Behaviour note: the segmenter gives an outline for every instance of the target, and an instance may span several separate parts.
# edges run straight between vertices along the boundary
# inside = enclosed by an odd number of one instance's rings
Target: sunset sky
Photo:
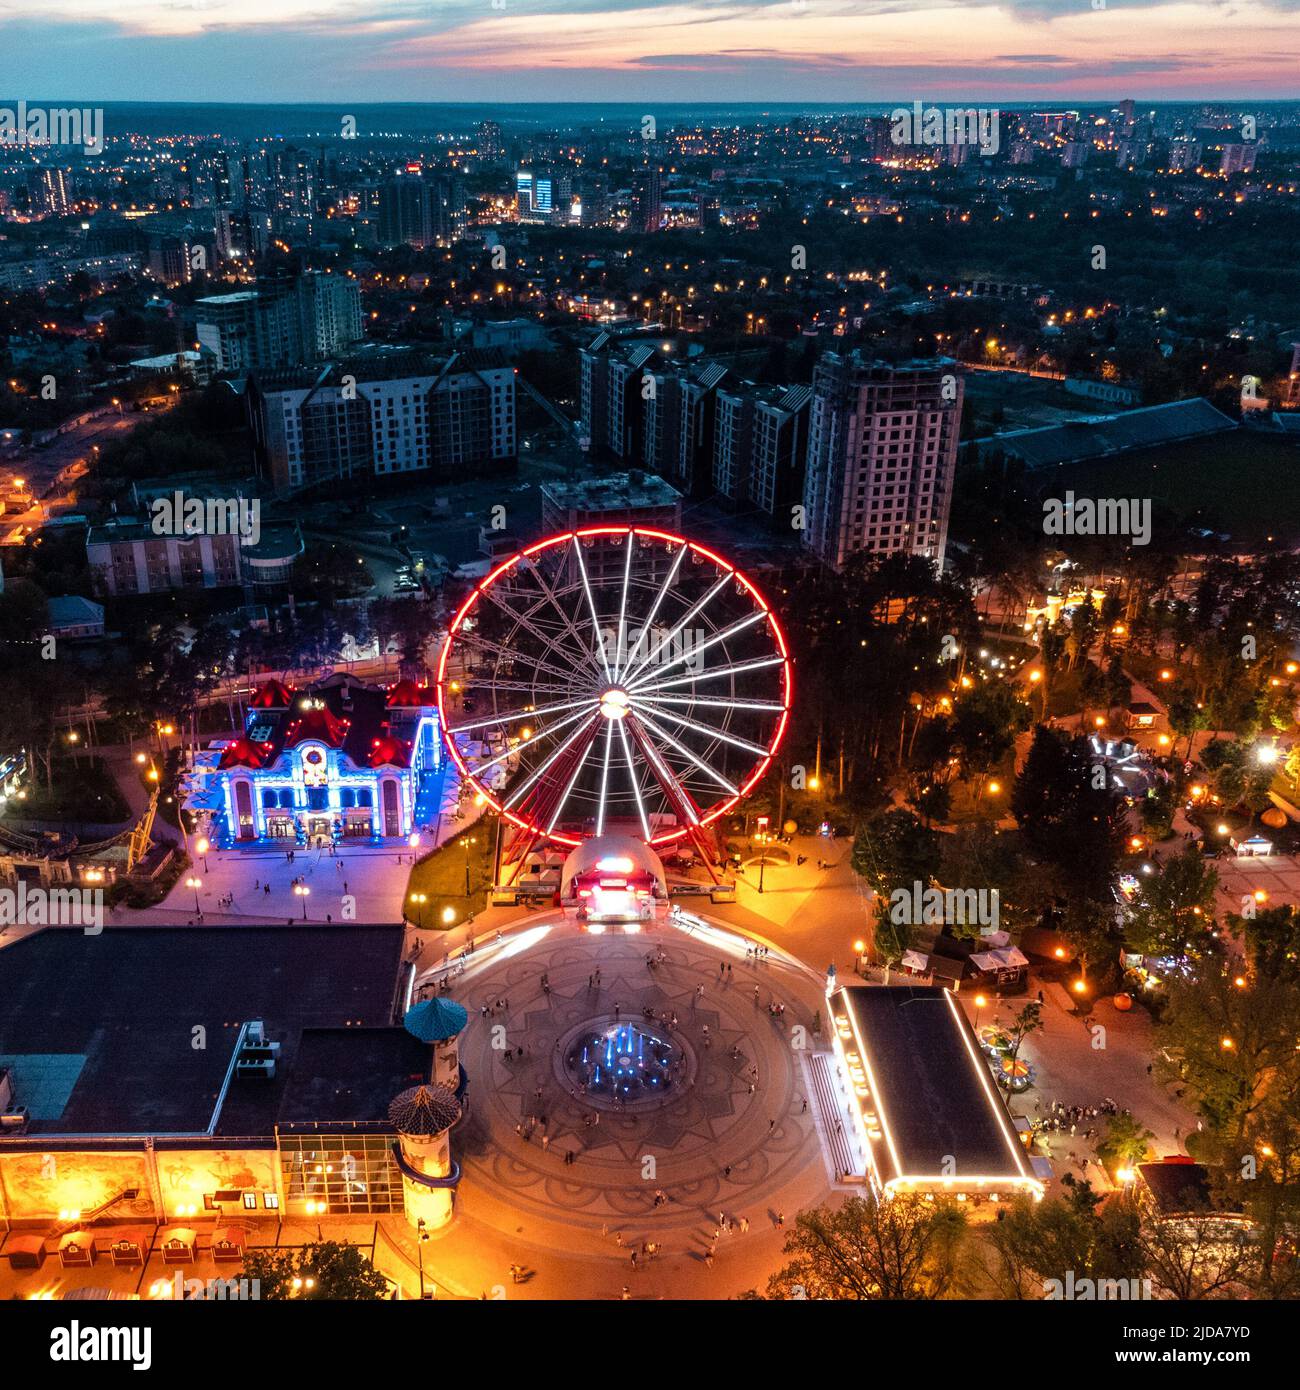
[[[954,97],[1018,99],[1284,99],[1300,96],[1300,0],[1246,5],[1237,0],[1104,0],[1004,0],[759,0],[378,0],[40,0],[37,6],[0,0],[0,91],[6,99],[292,102],[367,101],[889,101]]]

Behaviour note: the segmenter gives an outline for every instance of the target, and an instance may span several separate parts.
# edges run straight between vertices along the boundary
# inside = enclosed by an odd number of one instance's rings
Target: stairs
[[[833,1165],[834,1180],[837,1184],[846,1181],[846,1174],[851,1175],[848,1180],[853,1181],[860,1171],[859,1161],[855,1159],[845,1128],[847,1117],[839,1101],[833,1075],[834,1054],[826,1052],[815,1052],[808,1060],[812,1091],[821,1126],[824,1143]]]

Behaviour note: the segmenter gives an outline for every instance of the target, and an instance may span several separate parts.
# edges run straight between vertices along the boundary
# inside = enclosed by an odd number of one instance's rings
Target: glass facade
[[[307,1215],[307,1202],[324,1202],[329,1215],[401,1212],[403,1205],[401,1177],[392,1155],[395,1134],[329,1134],[279,1135],[279,1154],[286,1213],[292,1216]]]

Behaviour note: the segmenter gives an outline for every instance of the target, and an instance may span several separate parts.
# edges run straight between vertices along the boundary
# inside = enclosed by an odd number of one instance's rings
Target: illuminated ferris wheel
[[[762,776],[785,732],[792,695],[790,661],[780,624],[753,582],[716,552],[668,532],[629,526],[604,526],[551,536],[499,564],[471,593],[450,623],[438,666],[437,695],[447,747],[464,778],[530,841],[546,839],[572,846],[591,836],[630,832],[659,847],[689,837],[702,844],[701,830],[736,805]]]

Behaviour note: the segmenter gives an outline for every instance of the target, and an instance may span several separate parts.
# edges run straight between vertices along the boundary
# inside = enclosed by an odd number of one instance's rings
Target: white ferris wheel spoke
[[[533,720],[543,716],[583,707],[590,708],[592,701],[589,696],[578,700],[574,700],[559,704],[515,711],[508,713],[485,717],[447,726],[447,732],[453,734],[481,727]]]
[[[694,721],[665,709],[655,707],[658,718],[666,718],[682,726],[712,738],[716,738],[762,757],[766,757],[769,751],[767,747],[741,739],[723,730]],[[639,701],[634,700],[631,707],[640,714]]]
[[[576,671],[572,668],[566,669],[551,665],[538,656],[533,656],[514,647],[509,647],[478,634],[472,634],[467,641],[474,647],[480,647],[500,657],[504,657],[512,662],[519,662],[537,671],[544,671],[552,675],[572,681]],[[552,643],[546,650],[551,650]]]
[[[785,657],[777,656],[715,667],[703,672],[691,673],[666,680],[641,683],[638,687],[644,698],[644,692],[661,690],[712,679],[724,675],[734,675],[785,664]]]
[[[573,543],[583,587],[585,592],[594,625],[600,659],[607,679],[612,686],[613,679],[606,652],[604,636],[601,624],[583,555],[581,542],[575,537]]]
[[[548,728],[538,732],[530,742],[535,742],[553,735],[582,717],[583,713],[599,708],[590,701],[586,701],[578,713],[567,717]],[[479,764],[472,774],[477,777],[482,771],[505,761],[518,752],[518,748],[511,748],[487,761]]]
[[[612,748],[614,720],[606,720],[606,727],[604,755],[601,777],[598,808],[596,824],[596,836],[604,834],[604,828],[607,800],[607,790],[609,770]]]
[[[638,690],[636,699],[655,706],[661,704],[710,707],[739,710],[753,710],[780,713],[787,707],[779,702],[737,700],[727,699],[711,699],[692,696],[678,696],[650,695]]]
[[[671,805],[676,813],[678,799],[685,809],[692,824],[699,825],[698,814],[685,786],[642,728],[634,729],[634,737]],[[676,798],[672,795],[670,788],[676,788]]]
[[[660,652],[669,646],[691,620],[695,618],[712,599],[726,587],[732,576],[727,573],[689,610],[640,662],[634,670],[628,670],[624,683],[629,686],[635,683],[647,666],[653,665]]]
[[[554,649],[556,635],[538,626],[529,615],[507,602],[505,596],[497,593],[494,585],[485,591],[486,596],[514,622],[541,643],[545,651],[549,652]],[[479,641],[486,642],[491,639],[478,637]],[[502,650],[515,651],[514,647],[507,647]],[[572,622],[565,617],[565,621],[572,627]],[[539,660],[538,665],[540,669],[553,669],[548,667],[542,668]]]
[[[595,740],[594,734],[584,747],[546,828],[546,833],[550,835],[559,819],[570,794],[587,759]]]
[[[642,711],[637,714],[642,726],[676,751],[731,794],[738,795],[740,789],[661,728],[647,715]]]
[[[613,671],[613,680],[616,684],[620,675],[620,654],[623,649],[626,609],[635,537],[635,531],[629,531],[626,540],[626,556],[615,643],[615,659]]]
[[[579,726],[519,787],[518,786],[502,804],[507,807],[514,805],[550,768],[591,726],[591,720]],[[599,718],[598,712],[593,712],[592,719]]]
[[[760,610],[711,636],[708,640],[697,645],[688,651],[684,651],[659,668],[657,673],[661,674],[670,670],[687,660],[696,657],[718,643],[741,632],[766,618],[766,611]],[[645,684],[649,678],[644,676],[626,683],[625,687],[630,692]],[[644,661],[640,669],[644,669]]]
[[[647,634],[650,630],[663,600],[671,588],[688,549],[688,545],[682,544],[679,549],[659,590],[647,616],[642,623],[636,639],[623,666],[624,673],[631,669],[632,662]]]
[[[620,737],[644,834],[647,841],[651,839],[651,832],[640,789],[638,776],[632,756],[624,721],[619,719],[618,723]]]
[[[540,563],[534,563],[529,572],[536,581],[550,604],[556,611],[583,657],[583,664],[590,667],[594,675],[599,672],[593,653],[588,650],[581,634],[544,575]]]

